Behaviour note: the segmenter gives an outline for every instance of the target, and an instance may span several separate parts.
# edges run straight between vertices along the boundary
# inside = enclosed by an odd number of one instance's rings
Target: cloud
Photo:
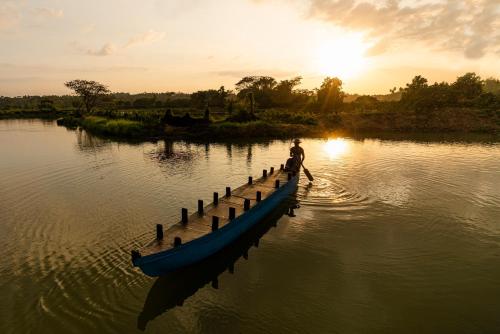
[[[7,30],[13,30],[21,26],[31,26],[40,24],[52,19],[58,19],[64,16],[63,10],[51,8],[28,8],[24,2],[6,1],[0,0],[0,31]]]
[[[20,14],[16,5],[14,2],[4,1],[6,2],[0,1],[0,31],[7,30],[15,26],[19,22],[20,18]]]
[[[149,70],[149,67],[137,66],[122,66],[118,65],[110,66],[92,66],[84,65],[86,66],[68,67],[55,65],[39,64],[26,64],[4,63],[0,63],[0,77],[4,74],[18,74],[24,72],[33,74],[58,73],[79,73],[83,72],[85,73],[89,72],[94,73],[121,72],[145,72]]]
[[[389,48],[389,44],[387,41],[383,40],[380,41],[367,50],[366,54],[369,56],[377,56],[386,52]]]
[[[295,72],[289,71],[285,71],[273,69],[257,69],[253,70],[224,70],[212,72],[210,73],[219,76],[237,78],[241,78],[247,76],[254,76],[263,75],[281,78],[284,77],[290,77],[298,74]]]
[[[110,42],[105,43],[102,47],[95,49],[88,48],[80,46],[82,45],[76,41],[69,44],[78,51],[77,52],[92,56],[108,56],[112,55],[121,50],[123,50],[143,44],[148,44],[156,42],[164,38],[165,34],[164,32],[160,32],[153,30],[148,30],[150,31],[133,36],[122,46],[116,46],[114,43]]]
[[[154,6],[156,14],[164,18],[178,18],[185,14],[193,11],[193,10],[201,7],[200,4],[202,4],[204,0],[192,0],[172,1],[158,0],[154,0]]]
[[[32,11],[34,16],[39,19],[61,18],[65,15],[64,14],[63,10],[59,9],[49,8],[34,8]]]
[[[83,34],[89,34],[95,31],[96,27],[96,24],[94,23],[88,23],[90,24],[86,24],[82,26],[81,25],[80,32]]]
[[[350,30],[365,32],[367,38],[375,42],[375,46],[369,53],[373,55],[379,54],[391,49],[391,47],[402,42],[421,42],[426,47],[447,51],[461,51],[466,58],[476,59],[484,56],[498,46],[500,42],[500,2],[496,0],[450,0],[437,2],[421,1],[415,2],[411,5],[405,5],[408,1],[388,0],[381,5],[382,1],[357,0],[310,0],[308,16],[312,18],[319,19]]]
[[[89,49],[84,52],[88,55],[97,56],[106,56],[114,54],[116,52],[116,48],[113,43],[105,43],[101,48],[97,49]]]
[[[153,30],[149,30],[149,31],[139,34],[136,35],[130,38],[126,44],[125,43],[124,48],[127,48],[141,44],[153,43],[163,39],[165,36],[165,32],[160,32]]]

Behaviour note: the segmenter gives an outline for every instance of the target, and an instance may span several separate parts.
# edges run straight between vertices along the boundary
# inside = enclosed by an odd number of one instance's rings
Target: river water
[[[35,120],[0,120],[0,327],[0,333],[232,333],[500,333],[500,146],[499,142],[406,140],[305,139],[306,165],[316,178],[312,185],[302,176],[296,197],[300,204],[293,217],[277,213],[229,251],[188,271],[158,279],[147,277],[131,265],[129,252],[152,239],[158,222],[167,226],[179,220],[181,206],[194,211],[197,199],[211,200],[212,192],[243,184],[249,175],[260,176],[262,169],[278,165],[286,159],[289,142],[279,141],[239,144],[168,142],[130,144],[96,138],[83,131],[57,127],[54,122]]]

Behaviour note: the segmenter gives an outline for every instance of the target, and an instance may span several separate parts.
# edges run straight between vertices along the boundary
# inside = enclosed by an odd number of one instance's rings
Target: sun
[[[314,52],[313,59],[314,67],[316,72],[322,75],[339,77],[339,78],[344,80],[353,78],[362,73],[366,66],[367,61],[365,57],[365,53],[368,47],[362,40],[361,38],[355,36],[351,36],[348,38],[327,39],[320,42]]]
[[[330,159],[334,159],[345,153],[349,149],[349,145],[347,141],[345,139],[341,138],[336,138],[338,139],[330,139],[324,144],[323,149]]]

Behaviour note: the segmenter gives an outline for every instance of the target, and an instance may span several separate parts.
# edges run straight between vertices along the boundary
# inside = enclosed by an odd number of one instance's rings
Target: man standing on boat
[[[290,154],[291,158],[287,160],[286,169],[288,170],[295,171],[293,172],[298,172],[305,158],[305,153],[303,148],[298,145],[301,143],[300,139],[294,139],[294,146],[290,148]]]

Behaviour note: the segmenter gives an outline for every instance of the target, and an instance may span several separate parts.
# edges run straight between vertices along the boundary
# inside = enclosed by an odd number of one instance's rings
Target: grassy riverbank
[[[315,127],[305,125],[269,123],[259,120],[255,121],[243,123],[229,122],[224,122],[214,123],[204,127],[201,126],[180,128],[168,126],[165,127],[164,136],[174,138],[181,138],[200,139],[204,138],[211,139],[220,139],[265,138],[281,138],[304,137],[313,137],[319,135],[319,129]]]
[[[275,109],[256,113],[256,120],[245,122],[226,121],[229,115],[225,115],[221,112],[211,119],[210,123],[190,126],[172,126],[161,122],[160,112],[156,110],[128,113],[120,112],[98,116],[94,115],[81,118],[70,116],[63,118],[62,124],[70,127],[79,126],[95,134],[136,139],[158,137],[166,137],[180,139],[220,139],[265,138],[320,137],[327,136],[333,132],[346,134],[369,133],[377,132],[382,133],[413,133],[443,132],[500,134],[500,110],[485,110],[470,108],[443,108],[443,109],[420,113],[404,110],[391,111],[369,110],[353,110],[327,116],[305,112]],[[202,112],[192,113],[195,120],[202,118]],[[175,115],[182,115],[184,111],[176,111]]]
[[[81,127],[91,132],[112,136],[134,138],[152,136],[156,135],[159,133],[151,128],[147,127],[144,123],[125,119],[111,119],[95,116],[90,116],[83,119],[78,123]]]
[[[75,127],[79,126],[92,133],[108,136],[141,139],[160,137],[164,137],[180,139],[215,139],[274,138],[309,137],[319,136],[319,128],[311,126],[296,124],[270,123],[260,120],[242,123],[221,121],[203,125],[184,127],[177,127],[166,125],[159,123],[148,123],[140,121],[135,121],[127,119],[113,119],[97,116],[88,116],[84,118],[76,118],[72,116],[68,116],[58,120],[58,124],[67,127]]]

